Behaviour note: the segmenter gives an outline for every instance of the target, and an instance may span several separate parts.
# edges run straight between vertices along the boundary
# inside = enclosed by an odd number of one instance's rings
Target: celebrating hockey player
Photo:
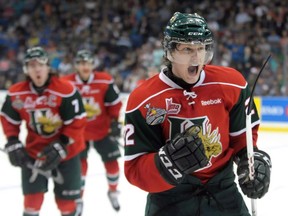
[[[86,115],[80,94],[72,84],[66,81],[59,79],[50,69],[48,63],[48,56],[45,50],[40,47],[34,47],[27,50],[24,59],[24,72],[27,76],[27,80],[13,85],[9,89],[8,94],[1,110],[1,121],[3,129],[8,141],[5,147],[12,165],[21,167],[22,189],[24,196],[24,216],[38,216],[44,199],[44,193],[48,191],[48,177],[53,177],[55,198],[58,208],[63,216],[78,216],[75,200],[80,198],[81,180],[81,170],[79,153],[85,148],[85,144],[83,134],[86,122]],[[26,121],[27,135],[26,141],[24,145],[19,139],[20,125],[22,121]]]
[[[166,66],[161,73],[146,81],[132,92],[129,97],[125,115],[125,175],[130,183],[148,192],[145,215],[157,215],[166,216],[174,215],[189,216],[194,215],[209,216],[213,215],[230,216],[246,216],[250,215],[242,196],[235,183],[235,176],[233,170],[233,160],[238,165],[237,170],[239,184],[244,194],[255,199],[263,197],[269,189],[271,164],[269,155],[263,151],[257,148],[257,133],[259,125],[259,119],[254,102],[252,119],[255,172],[254,180],[249,180],[249,175],[246,146],[246,134],[245,111],[250,94],[247,83],[240,72],[232,68],[209,65],[213,55],[213,36],[204,18],[195,13],[191,14],[176,12],[170,20],[165,29],[163,45],[165,53]]]
[[[108,191],[108,197],[114,209],[117,211],[121,208],[118,201],[118,193],[117,189],[119,176],[119,165],[117,159],[121,156],[120,153],[117,140],[120,136],[121,130],[121,126],[118,120],[122,103],[119,97],[119,91],[113,80],[112,76],[105,72],[93,71],[94,67],[94,60],[91,52],[87,50],[79,50],[76,55],[75,62],[76,73],[68,75],[63,78],[71,81],[78,88],[83,99],[84,106],[87,114],[87,125],[85,131],[86,149],[81,153],[82,175],[82,197],[83,195],[85,182],[85,178],[88,168],[87,158],[90,147],[95,148],[100,155],[104,165],[109,188]]]

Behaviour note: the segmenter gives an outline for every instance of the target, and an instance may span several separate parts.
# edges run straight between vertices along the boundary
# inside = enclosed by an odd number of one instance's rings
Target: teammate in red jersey
[[[243,193],[252,198],[262,198],[268,190],[270,181],[270,158],[268,154],[258,149],[256,144],[259,121],[257,111],[254,103],[252,119],[253,136],[255,151],[255,180],[250,181],[248,177],[248,165],[246,147],[246,134],[245,111],[250,94],[247,83],[241,74],[233,68],[209,65],[213,55],[213,36],[204,18],[195,13],[189,14],[176,12],[170,20],[165,29],[163,45],[166,59],[166,66],[161,73],[146,81],[130,94],[125,114],[125,175],[130,183],[148,192],[145,215],[177,215],[186,216],[195,215],[208,216],[215,215],[228,216],[235,215],[239,216],[250,215],[235,182],[235,176],[233,170],[233,160],[238,164],[237,172],[239,183]]]
[[[22,183],[22,189],[24,196],[24,216],[38,216],[44,199],[44,193],[48,191],[48,178],[52,177],[54,181],[54,188],[55,198],[58,208],[63,216],[78,216],[77,206],[75,200],[79,199],[81,190],[81,178],[80,153],[85,147],[85,143],[83,134],[86,122],[86,115],[80,94],[72,84],[66,81],[60,79],[50,71],[48,64],[48,56],[45,50],[40,47],[34,47],[27,50],[24,59],[24,72],[27,76],[27,80],[13,85],[9,89],[7,96],[1,111],[1,121],[3,129],[8,141],[5,147],[12,165],[21,167]],[[25,144],[22,144],[18,137],[20,132],[20,125],[22,121],[26,121],[26,127],[28,131]]]
[[[112,76],[105,72],[97,71],[99,72],[93,71],[93,57],[91,52],[87,50],[81,50],[77,52],[75,59],[75,66],[78,72],[68,75],[63,78],[71,81],[79,90],[82,97],[87,116],[87,125],[85,131],[86,149],[81,154],[83,190],[82,195],[84,190],[85,178],[88,168],[87,159],[89,148],[92,147],[99,153],[106,169],[106,175],[109,187],[108,194],[109,199],[114,209],[117,211],[121,208],[118,201],[118,193],[117,189],[119,176],[119,165],[117,159],[121,156],[120,153],[117,140],[120,136],[121,130],[121,126],[118,120],[122,103],[119,96],[119,91],[113,80]]]

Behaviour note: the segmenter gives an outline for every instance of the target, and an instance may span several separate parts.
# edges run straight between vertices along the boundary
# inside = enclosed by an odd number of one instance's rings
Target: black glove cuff
[[[11,136],[7,138],[8,142],[17,141],[19,141],[18,137],[16,136]]]
[[[8,153],[16,150],[20,148],[24,148],[24,147],[21,141],[20,141],[15,137],[12,139],[8,140],[7,144],[5,144],[5,151]]]
[[[53,144],[53,146],[58,153],[61,158],[61,159],[65,159],[67,156],[67,154],[66,145],[62,143],[56,142]]]
[[[155,155],[154,161],[155,161],[156,166],[159,171],[161,176],[170,184],[173,185],[177,185],[182,182],[183,179],[185,174],[181,173],[179,170],[171,161],[164,150],[162,149],[165,147],[162,147],[159,151],[159,153]]]

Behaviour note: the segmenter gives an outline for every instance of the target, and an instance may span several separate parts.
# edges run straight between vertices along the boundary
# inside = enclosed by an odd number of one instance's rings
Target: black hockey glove
[[[110,127],[110,134],[112,137],[119,138],[121,134],[121,123],[120,123],[116,120],[112,120]]]
[[[156,165],[162,176],[167,182],[173,185],[180,184],[185,174],[190,174],[197,170],[206,166],[209,161],[205,153],[205,149],[201,139],[199,138],[198,134],[200,130],[200,126],[192,126],[182,133],[178,134],[167,144],[163,146],[155,157],[155,161]]]
[[[8,154],[10,162],[13,166],[26,167],[28,163],[32,162],[31,161],[31,159],[28,155],[26,149],[25,149],[23,144],[15,137],[10,137],[12,138],[8,138],[8,142],[5,146],[5,150]]]
[[[254,175],[254,179],[252,180],[249,179],[249,172],[247,155],[246,151],[240,155],[238,163],[237,173],[238,177],[238,181],[243,193],[248,197],[254,199],[258,198],[262,198],[268,191],[270,183],[271,164],[270,157],[266,152],[259,150],[255,149],[257,150],[254,150],[254,167],[255,171]]]
[[[61,141],[59,140],[55,140],[57,141],[54,141],[44,148],[42,152],[38,155],[38,158],[43,159],[43,163],[38,168],[44,171],[55,169],[58,166],[62,159],[65,159],[67,155],[67,151],[66,146],[68,144],[65,144]]]

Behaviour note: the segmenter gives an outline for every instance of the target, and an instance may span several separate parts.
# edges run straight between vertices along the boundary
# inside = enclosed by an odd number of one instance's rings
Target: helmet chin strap
[[[25,66],[27,65],[23,66],[23,70],[24,74],[28,74],[27,66]]]
[[[166,56],[169,61],[172,62],[173,62],[173,58],[170,51],[168,49],[166,52]]]

